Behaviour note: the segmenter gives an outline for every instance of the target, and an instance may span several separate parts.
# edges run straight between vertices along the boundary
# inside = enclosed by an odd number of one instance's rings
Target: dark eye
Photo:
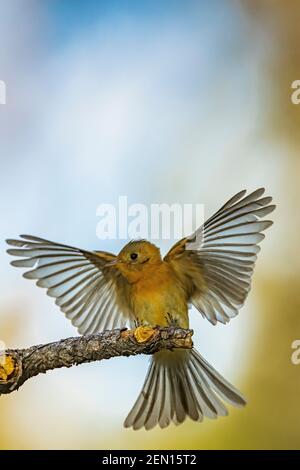
[[[136,260],[138,256],[137,253],[132,253],[131,252],[130,257],[132,260]]]

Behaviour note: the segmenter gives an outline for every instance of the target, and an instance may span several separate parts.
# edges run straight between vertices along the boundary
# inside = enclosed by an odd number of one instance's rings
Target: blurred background
[[[119,195],[127,195],[129,203],[203,203],[208,216],[237,191],[265,186],[278,205],[256,266],[252,291],[244,308],[229,325],[213,327],[192,309],[191,324],[195,331],[195,344],[207,360],[239,388],[248,398],[246,409],[230,409],[229,417],[199,424],[188,421],[178,427],[136,432],[122,428],[122,423],[142,386],[149,358],[145,357],[121,358],[48,373],[34,378],[13,394],[0,397],[0,449],[107,448],[206,449],[300,448],[300,366],[291,364],[292,342],[300,337],[300,261],[299,257],[300,199],[300,107],[291,103],[292,82],[300,78],[300,3],[295,0],[266,2],[262,0],[186,1],[143,1],[0,0],[0,79],[5,81],[7,89],[6,104],[0,106],[0,339],[9,347],[24,347],[78,334],[45,292],[21,277],[22,271],[10,267],[4,239],[28,233],[88,249],[118,251],[124,241],[99,241],[96,236],[96,207],[102,203],[117,203]],[[172,244],[162,242],[163,252]]]

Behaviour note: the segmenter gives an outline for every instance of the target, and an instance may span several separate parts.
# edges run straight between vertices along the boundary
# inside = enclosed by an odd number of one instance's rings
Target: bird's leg
[[[136,329],[137,328],[140,326],[143,326],[144,322],[138,317],[136,317],[134,321],[134,325]]]
[[[168,312],[165,317],[168,323],[168,325],[172,327],[176,327],[180,326],[179,323],[179,319]]]

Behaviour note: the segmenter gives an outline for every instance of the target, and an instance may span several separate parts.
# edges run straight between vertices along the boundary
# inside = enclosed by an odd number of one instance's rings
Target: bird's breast
[[[184,327],[188,327],[187,312],[187,300],[184,290],[170,269],[162,263],[158,268],[149,270],[132,287],[132,303],[135,317],[142,323],[154,326],[167,326],[171,323],[176,323],[180,326]]]

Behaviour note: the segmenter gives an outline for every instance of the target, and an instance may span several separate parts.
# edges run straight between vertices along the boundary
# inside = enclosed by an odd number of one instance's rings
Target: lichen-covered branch
[[[26,349],[8,349],[0,352],[0,394],[7,394],[19,388],[26,380],[37,375],[57,368],[68,367],[88,362],[101,360],[119,356],[127,356],[141,354],[152,354],[162,349],[184,348],[188,349],[192,348],[192,330],[186,330],[175,327],[164,328],[139,327],[135,330],[122,330],[118,329],[97,334],[69,338],[48,344],[33,346]]]

